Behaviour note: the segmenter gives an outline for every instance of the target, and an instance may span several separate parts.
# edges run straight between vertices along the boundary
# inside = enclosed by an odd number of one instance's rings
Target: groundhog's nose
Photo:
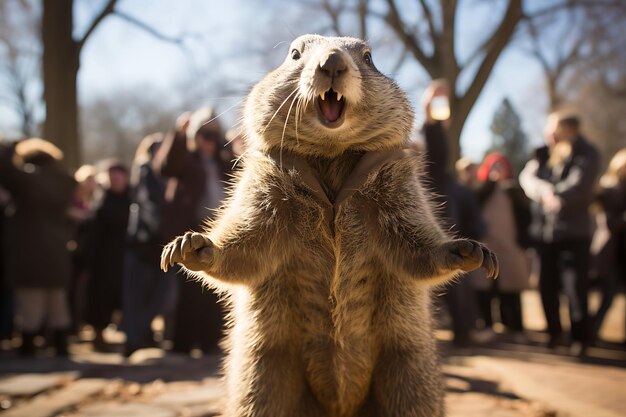
[[[338,77],[347,70],[347,64],[341,52],[336,50],[331,51],[320,60],[319,66],[322,73],[329,77],[334,78]]]

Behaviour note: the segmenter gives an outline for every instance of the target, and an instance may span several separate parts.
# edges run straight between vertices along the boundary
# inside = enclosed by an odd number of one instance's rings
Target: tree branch
[[[439,35],[436,30],[432,13],[428,6],[426,2],[426,0],[419,0],[420,4],[422,8],[427,21],[431,37],[432,38],[434,43],[436,44],[438,39]]]
[[[513,34],[518,23],[521,19],[523,15],[522,10],[521,0],[510,0],[505,14],[499,26],[493,33],[488,43],[491,47],[487,50],[483,59],[476,73],[472,82],[462,98],[463,105],[460,111],[460,118],[466,117],[485,84],[498,58]]]
[[[552,70],[549,62],[547,57],[543,54],[539,42],[539,36],[538,31],[536,27],[532,21],[528,21],[528,29],[532,45],[532,49],[529,51],[539,62],[543,68],[545,72],[549,74]]]
[[[522,19],[529,20],[548,15],[568,8],[579,7],[587,7],[591,8],[598,7],[614,7],[619,8],[624,6],[623,1],[619,0],[564,0],[564,1],[539,10],[531,14],[524,14]]]
[[[117,0],[109,0],[103,10],[98,14],[89,27],[83,36],[80,40],[76,42],[76,45],[79,53],[85,43],[97,27],[105,17],[113,12],[116,4]]]
[[[335,8],[331,5],[329,0],[323,0],[322,8],[326,11],[329,16],[331,20],[333,30],[338,37],[342,35],[339,22],[340,15],[343,9],[339,6]]]
[[[412,53],[417,60],[425,69],[433,79],[441,75],[438,73],[436,64],[432,57],[427,56],[412,35],[406,31],[405,26],[400,16],[394,0],[386,0],[389,8],[387,15],[384,18],[386,22],[396,33],[403,42],[408,50]]]
[[[400,69],[406,60],[408,56],[408,49],[404,47],[400,56],[393,67],[392,68],[392,74],[396,74]]]
[[[566,67],[570,65],[580,59],[581,57],[580,55],[581,49],[584,45],[586,40],[581,34],[569,51],[563,55],[559,55],[558,61],[555,68],[555,72],[560,75]]]
[[[143,30],[154,37],[160,40],[171,43],[182,45],[187,37],[190,36],[201,38],[201,35],[197,34],[189,33],[184,33],[177,37],[170,36],[162,33],[157,30],[146,23],[130,15],[120,11],[114,10],[112,14],[128,22]]]

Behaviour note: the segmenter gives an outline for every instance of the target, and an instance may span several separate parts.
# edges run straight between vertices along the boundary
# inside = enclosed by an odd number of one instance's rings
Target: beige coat
[[[501,292],[519,292],[529,287],[530,261],[524,250],[517,243],[517,234],[513,206],[510,198],[506,192],[497,184],[492,194],[484,203],[482,213],[487,229],[487,233],[483,241],[498,256],[500,263],[500,276],[494,283]],[[495,281],[487,278],[483,269],[472,272],[472,282],[478,290],[488,290]]]

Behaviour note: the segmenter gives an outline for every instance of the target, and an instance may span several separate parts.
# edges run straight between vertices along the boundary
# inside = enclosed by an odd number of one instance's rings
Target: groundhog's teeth
[[[342,97],[342,94],[338,92],[337,93],[337,101],[340,101]]]
[[[325,91],[324,91],[319,94],[322,101],[326,100],[325,99]]]

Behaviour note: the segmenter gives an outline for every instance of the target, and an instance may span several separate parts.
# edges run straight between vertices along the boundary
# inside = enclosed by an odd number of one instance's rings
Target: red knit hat
[[[509,179],[513,178],[513,171],[510,163],[508,159],[502,154],[498,152],[493,152],[486,156],[483,162],[477,172],[477,177],[479,181],[484,182],[488,180],[490,172],[495,164],[499,164],[501,168],[503,179]]]

